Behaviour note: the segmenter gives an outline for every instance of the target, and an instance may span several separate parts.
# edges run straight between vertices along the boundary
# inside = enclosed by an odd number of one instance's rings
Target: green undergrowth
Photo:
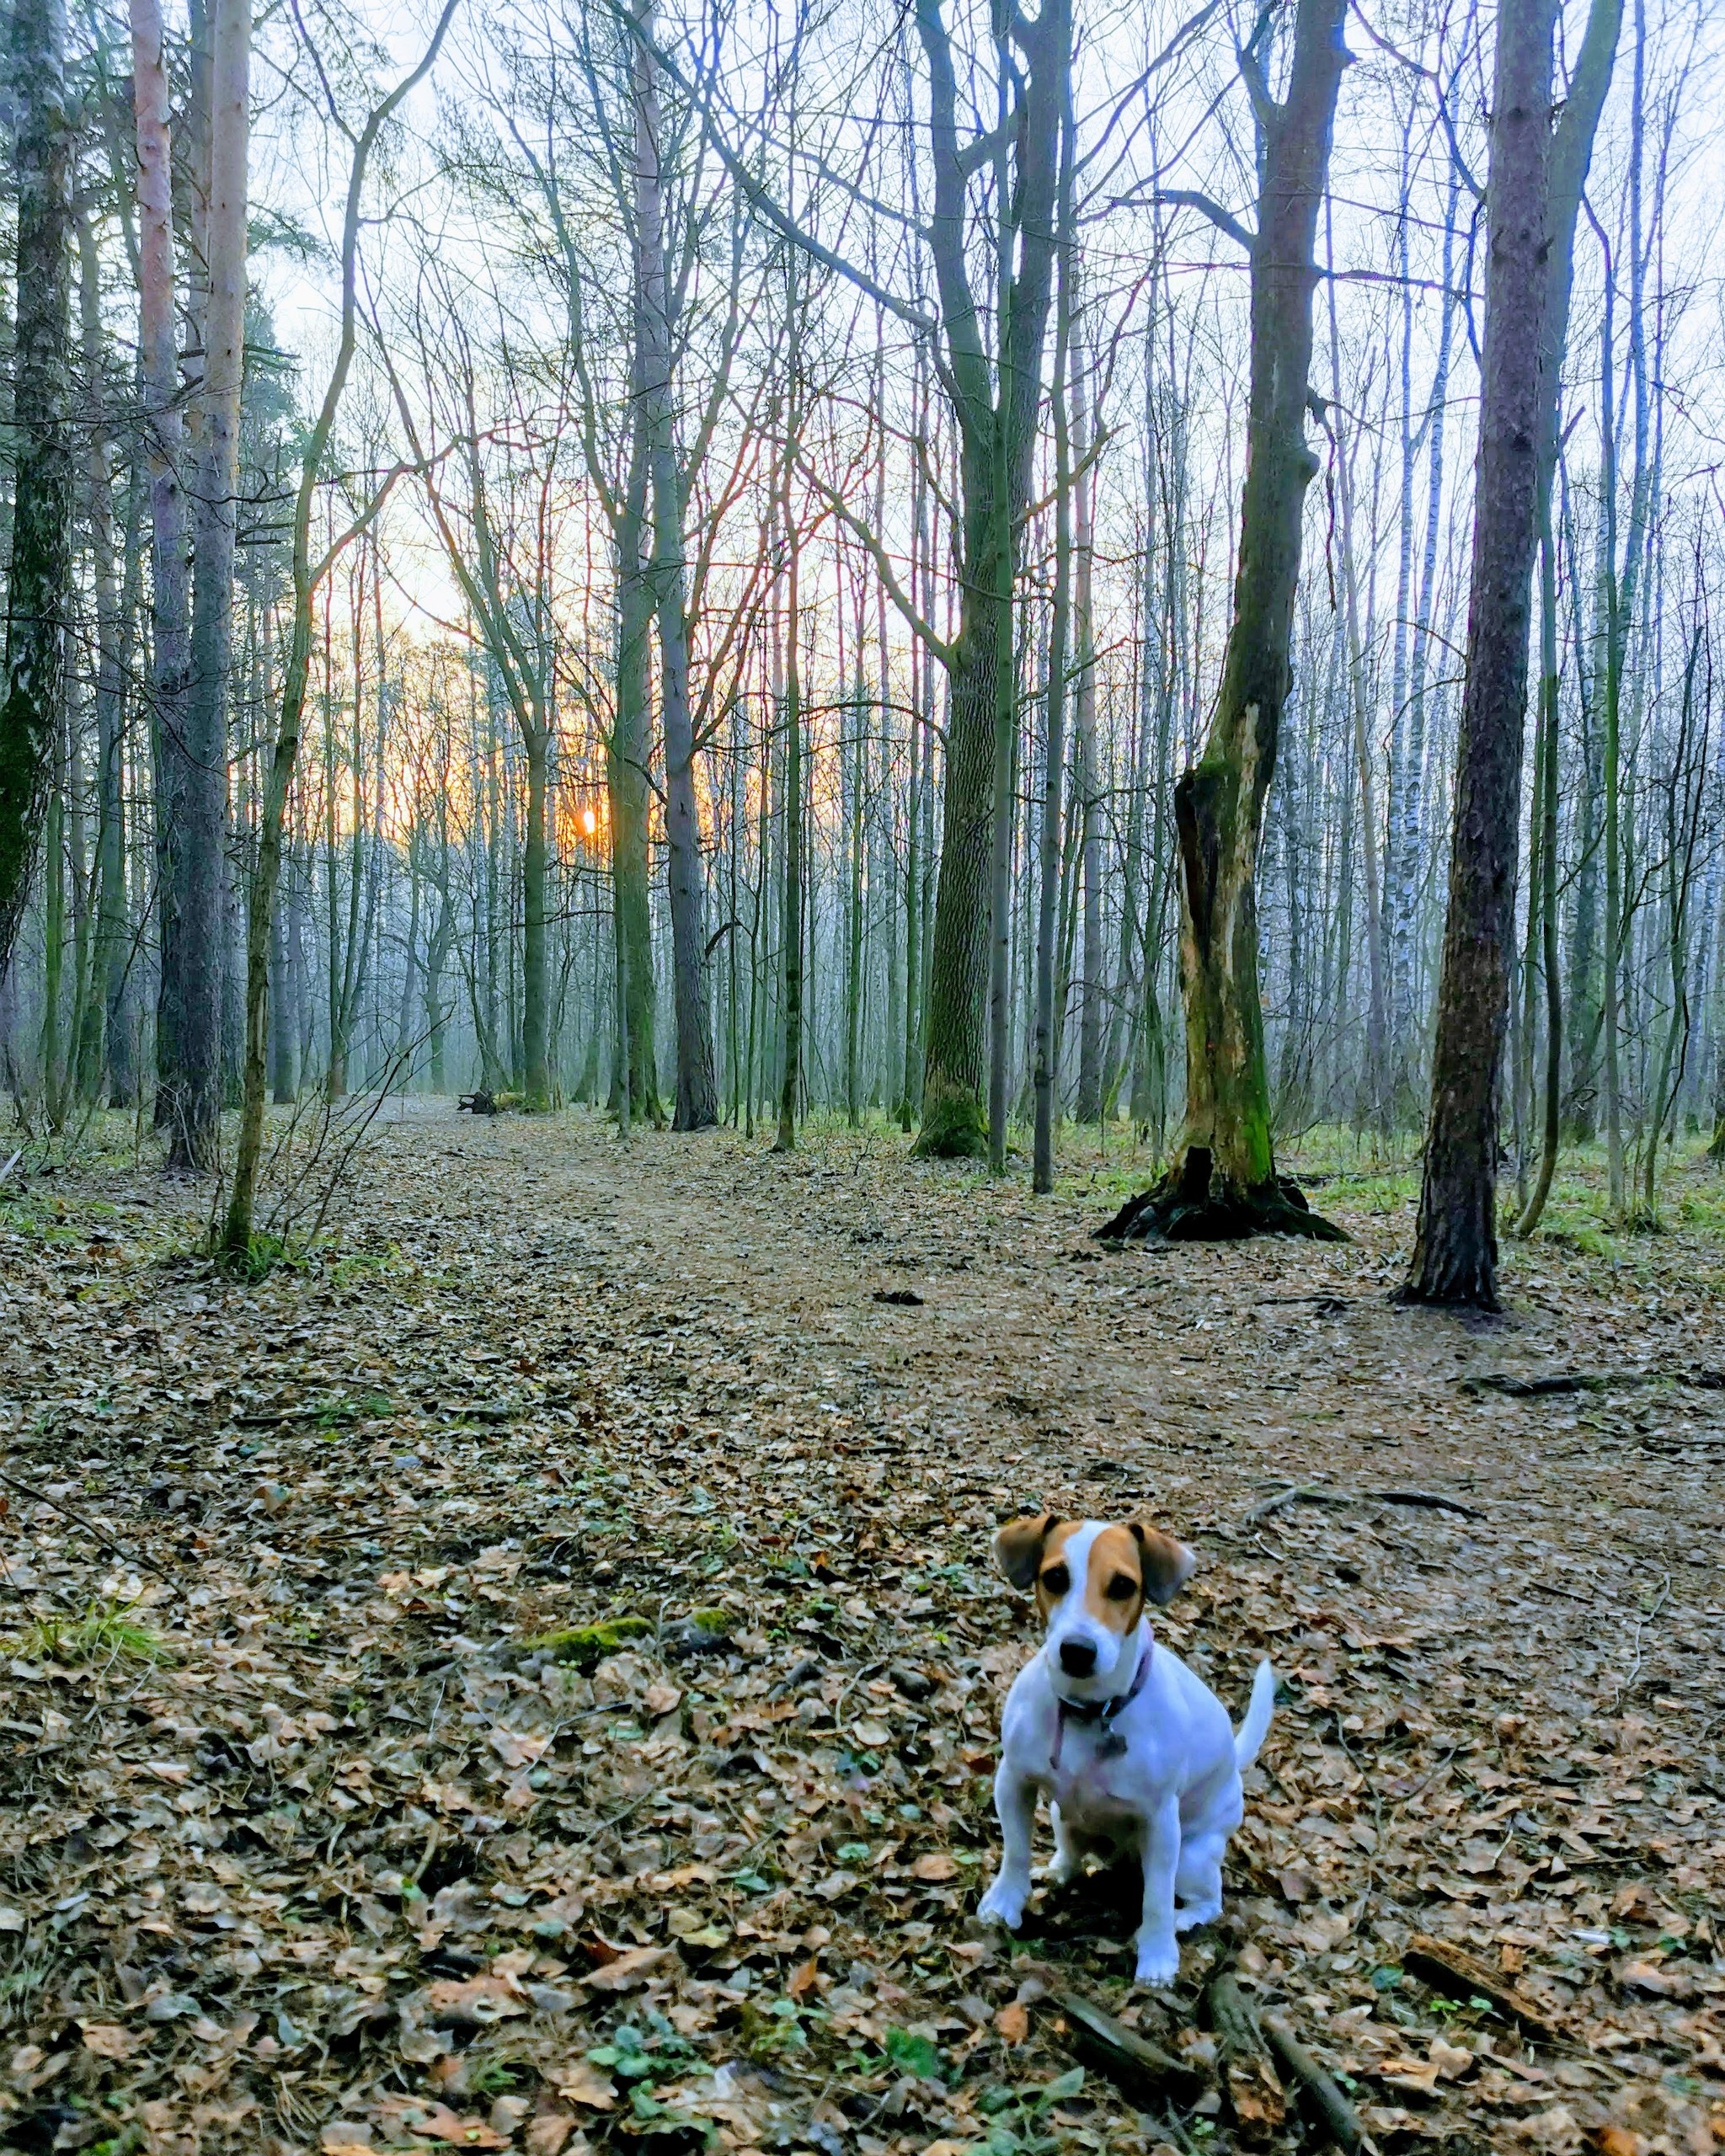
[[[28,1659],[50,1660],[66,1666],[126,1661],[153,1664],[172,1661],[174,1656],[155,1629],[136,1619],[132,1604],[91,1604],[79,1616],[49,1616],[32,1625],[19,1641],[19,1651]]]
[[[601,1661],[635,1642],[654,1635],[653,1622],[639,1615],[628,1614],[583,1626],[549,1631],[522,1639],[518,1644],[522,1652],[547,1653],[560,1664],[570,1667],[583,1673],[590,1673]]]

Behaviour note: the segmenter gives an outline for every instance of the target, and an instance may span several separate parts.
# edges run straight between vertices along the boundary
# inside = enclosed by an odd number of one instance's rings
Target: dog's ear
[[[1148,1599],[1162,1606],[1169,1603],[1197,1569],[1198,1560],[1194,1553],[1178,1540],[1143,1522],[1135,1519],[1126,1524],[1140,1547],[1145,1593]]]
[[[1049,1534],[1060,1524],[1058,1516],[1052,1513],[1023,1516],[1003,1525],[996,1536],[995,1550],[999,1567],[1010,1583],[1019,1589],[1028,1589],[1034,1582],[1044,1545]]]

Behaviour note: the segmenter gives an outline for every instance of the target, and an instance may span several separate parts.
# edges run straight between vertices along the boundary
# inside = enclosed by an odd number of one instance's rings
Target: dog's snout
[[[1060,1662],[1065,1673],[1077,1678],[1088,1677],[1095,1672],[1097,1657],[1096,1646],[1087,1642],[1076,1640],[1069,1640],[1061,1643],[1059,1652]]]

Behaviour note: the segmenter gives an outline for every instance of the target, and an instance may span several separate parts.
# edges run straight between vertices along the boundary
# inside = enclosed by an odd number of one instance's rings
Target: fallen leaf
[[[643,1946],[627,1950],[588,1975],[584,1981],[590,1990],[618,1993],[636,1988],[676,1961],[676,1956],[672,1949]]]
[[[550,2079],[557,2094],[563,2100],[593,2110],[607,2111],[614,2108],[617,2099],[616,2084],[583,2057],[558,2070]]]
[[[1434,2094],[1440,2071],[1437,2060],[1403,2057],[1384,2059],[1369,2069],[1372,2075],[1402,2092],[1425,2095]]]
[[[1027,2039],[1029,2030],[1028,2008],[1015,2000],[1001,2008],[994,2018],[994,2028],[1008,2046],[1017,2047]]]
[[[526,2006],[516,1988],[506,1979],[488,1975],[465,1979],[440,1979],[429,1985],[424,1995],[430,2019],[483,2026],[527,2011]]]
[[[115,2061],[122,2061],[131,2057],[142,2041],[141,2035],[120,2025],[88,2022],[81,2025],[84,2047],[96,2057]]]
[[[918,1857],[911,1868],[913,1876],[919,1881],[937,1882],[950,1880],[957,1875],[959,1868],[956,1860],[950,1854],[943,1852],[932,1852]]]
[[[462,2118],[440,2102],[414,2121],[413,2131],[420,2135],[478,2150],[507,2148],[510,2136],[497,2132],[483,2118]]]

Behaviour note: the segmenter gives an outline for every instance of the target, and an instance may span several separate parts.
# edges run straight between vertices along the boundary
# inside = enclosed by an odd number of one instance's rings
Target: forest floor
[[[194,1252],[208,1200],[113,1145],[30,1163],[0,1192],[0,2145],[25,2150],[676,2152],[713,2144],[860,2156],[1316,2147],[1300,2109],[1254,2128],[1246,2084],[1157,2102],[1081,2063],[1060,1992],[1079,1990],[1215,2078],[1202,1982],[1223,1958],[1346,2087],[1376,2148],[1701,2152],[1725,2141],[1725,1604],[1717,1502],[1725,1451],[1725,1249],[1715,1176],[1690,1163],[1673,1174],[1669,1233],[1606,1239],[1573,1185],[1557,1235],[1510,1255],[1511,1318],[1484,1327],[1386,1306],[1409,1242],[1408,1177],[1339,1166],[1312,1193],[1355,1240],[1152,1251],[1095,1243],[1132,1164],[1080,1164],[1055,1197],[908,1160],[895,1134],[827,1132],[784,1159],[732,1134],[617,1136],[593,1116],[477,1123],[424,1102],[373,1126],[328,1247],[250,1289],[222,1283]],[[1034,1643],[1029,1613],[991,1568],[996,1521],[1033,1505],[1116,1516],[1143,1507],[1194,1544],[1203,1570],[1158,1625],[1239,1713],[1257,1657],[1274,1656],[1284,1694],[1231,1855],[1223,1923],[1189,1939],[1174,1995],[1130,1988],[1131,1884],[1114,1877],[1040,1895],[1015,1940],[973,1919],[996,1847],[989,1796],[1001,1692]],[[1471,1950],[1530,2020],[1427,1988],[1414,1934]],[[643,1620],[633,1641],[530,1642],[622,1616]],[[1492,1381],[1562,1374],[1582,1389],[1520,1396]]]

